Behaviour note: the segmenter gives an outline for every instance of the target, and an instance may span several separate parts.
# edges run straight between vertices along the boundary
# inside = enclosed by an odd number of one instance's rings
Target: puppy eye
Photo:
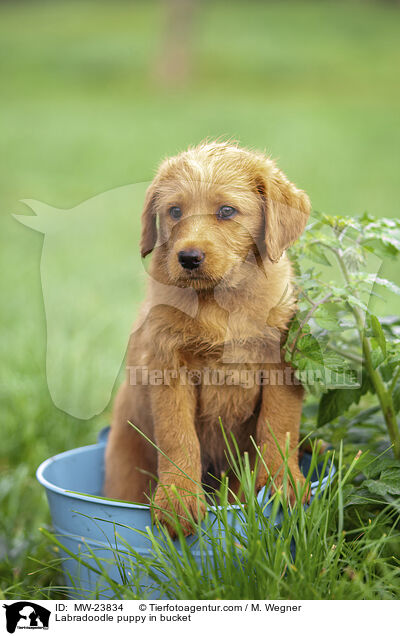
[[[237,214],[237,210],[234,208],[230,206],[223,206],[218,210],[217,214],[217,218],[222,219],[228,219],[233,217]]]
[[[174,206],[169,209],[169,213],[172,219],[177,220],[181,218],[182,214],[182,212],[180,208],[176,206]]]

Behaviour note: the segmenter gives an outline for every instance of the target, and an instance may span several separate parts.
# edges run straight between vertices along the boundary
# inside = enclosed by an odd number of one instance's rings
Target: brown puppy
[[[257,478],[257,489],[263,487],[272,475],[275,489],[282,484],[282,457],[273,438],[284,452],[289,433],[290,452],[289,467],[295,480],[302,483],[297,450],[303,391],[293,380],[293,373],[280,354],[282,340],[295,307],[291,269],[285,251],[304,230],[311,209],[308,197],[288,180],[271,159],[233,144],[213,142],[201,144],[163,162],[147,192],[142,218],[141,252],[144,257],[154,250],[151,261],[148,294],[139,320],[129,342],[126,379],[117,396],[106,456],[105,494],[109,497],[147,503],[155,489],[154,506],[156,516],[172,530],[169,511],[174,510],[180,517],[185,532],[191,532],[181,500],[196,519],[204,508],[204,484],[212,484],[211,473],[217,477],[228,468],[219,417],[225,430],[234,434],[241,451],[248,451],[254,462],[255,451],[250,436],[254,438],[263,455]],[[127,422],[132,423],[157,445],[159,452]],[[232,477],[230,487],[237,490],[238,485]],[[294,501],[293,485],[288,496]]]

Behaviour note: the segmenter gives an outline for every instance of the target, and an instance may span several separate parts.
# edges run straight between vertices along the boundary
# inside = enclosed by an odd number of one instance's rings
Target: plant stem
[[[300,324],[293,343],[291,347],[291,353],[293,354],[296,348],[298,340],[304,326],[309,320],[318,307],[327,302],[332,295],[333,295],[331,291],[328,294],[317,302],[312,304],[313,305],[303,320]]]
[[[372,351],[370,343],[365,334],[363,319],[360,309],[356,306],[353,306],[349,303],[350,308],[355,318],[360,337],[364,355],[365,365],[375,390],[382,409],[385,420],[391,441],[393,445],[393,451],[396,458],[400,460],[400,431],[396,419],[391,392],[387,390],[380,374],[378,370],[374,368],[372,360]],[[343,275],[347,284],[351,287],[351,281],[342,257],[341,250],[332,250],[335,254]],[[356,295],[356,291],[352,292]]]

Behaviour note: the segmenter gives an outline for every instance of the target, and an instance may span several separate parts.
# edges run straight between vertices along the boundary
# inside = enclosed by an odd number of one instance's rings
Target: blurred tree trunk
[[[163,85],[183,85],[191,74],[192,70],[192,43],[195,8],[197,3],[196,0],[162,0],[162,5],[164,5],[164,25],[161,39],[160,48],[156,61],[154,73],[156,80]]]

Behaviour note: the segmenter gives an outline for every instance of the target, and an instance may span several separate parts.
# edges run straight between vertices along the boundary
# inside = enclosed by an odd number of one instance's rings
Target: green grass
[[[119,599],[148,598],[150,593],[158,598],[215,600],[222,599],[393,599],[397,597],[400,583],[398,560],[392,554],[399,544],[400,534],[398,529],[399,509],[394,505],[387,505],[374,518],[363,521],[360,515],[349,516],[350,483],[359,472],[360,463],[367,467],[375,462],[365,457],[356,457],[345,469],[342,451],[325,456],[323,463],[314,447],[309,474],[318,466],[321,479],[331,472],[331,461],[337,462],[338,470],[328,487],[323,488],[321,480],[309,507],[305,508],[299,502],[303,491],[299,491],[296,505],[290,511],[277,494],[259,501],[254,497],[255,474],[244,459],[238,457],[232,444],[229,451],[231,468],[242,484],[243,498],[234,498],[235,507],[227,509],[229,485],[223,481],[213,509],[208,512],[202,525],[192,520],[194,538],[189,548],[180,528],[179,519],[175,517],[178,539],[174,543],[166,530],[156,531],[154,527],[135,531],[120,524],[97,518],[96,523],[103,528],[113,523],[108,555],[86,545],[79,556],[63,548],[63,536],[46,535],[66,559],[78,562],[81,569],[85,567],[98,576],[95,592],[86,590],[85,576],[72,576],[63,592],[71,591],[78,597],[83,590],[87,597],[98,598],[99,591],[107,589],[107,597]],[[142,535],[140,553],[126,539],[127,528],[134,543],[135,534]],[[111,563],[119,563],[119,582],[109,574]],[[146,555],[143,549],[144,536],[150,546]]]
[[[52,549],[37,528],[50,523],[45,496],[33,477],[36,466],[51,454],[95,440],[96,431],[109,421],[109,408],[94,420],[79,421],[56,409],[49,396],[45,373],[46,331],[39,267],[43,237],[17,224],[10,213],[27,213],[20,199],[35,198],[64,209],[109,189],[150,179],[159,159],[207,136],[233,136],[248,145],[267,149],[295,183],[309,191],[314,207],[325,212],[357,214],[367,209],[375,215],[398,216],[398,172],[400,148],[399,106],[400,90],[396,75],[400,60],[398,44],[398,9],[382,3],[274,2],[253,4],[216,2],[200,4],[193,34],[193,70],[186,85],[177,87],[158,86],[152,70],[159,51],[163,21],[158,4],[139,2],[56,2],[0,3],[0,69],[3,93],[0,105],[0,255],[1,277],[0,386],[2,439],[0,462],[0,574],[2,595],[19,598],[36,594],[59,579],[53,569],[38,570],[35,560],[49,562]],[[358,443],[367,449],[371,438],[357,436],[340,422],[330,433],[335,444],[343,438],[347,449]],[[368,541],[379,534],[379,528],[393,523],[387,510],[366,526]],[[382,595],[392,595],[392,574],[383,567],[379,574]],[[368,543],[353,542],[354,563],[363,563]],[[384,263],[382,274],[399,282],[398,266]],[[398,313],[400,303],[391,297],[383,312]],[[369,598],[378,588],[363,582],[363,593]],[[101,309],[101,299],[93,289],[93,307]],[[354,578],[337,595],[347,598]],[[69,341],[62,331],[58,337],[65,348]],[[136,249],[138,236],[132,233],[132,250]],[[81,372],[79,365],[73,381],[79,384]],[[380,444],[388,441],[377,429]],[[294,585],[292,573],[283,580]],[[137,288],[126,292],[139,296]]]

